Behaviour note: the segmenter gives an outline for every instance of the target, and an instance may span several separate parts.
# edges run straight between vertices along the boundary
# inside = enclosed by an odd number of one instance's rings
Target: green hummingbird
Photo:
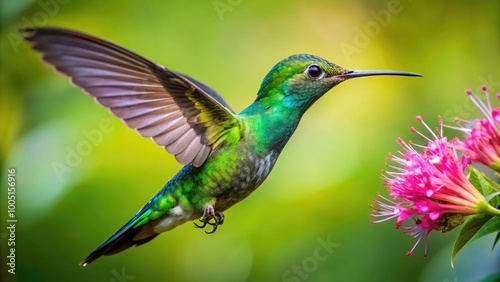
[[[84,266],[104,255],[113,255],[130,247],[148,242],[163,232],[171,230],[185,222],[199,219],[200,223],[194,225],[200,228],[211,227],[206,233],[213,233],[224,221],[224,211],[247,197],[262,184],[271,171],[281,151],[294,132],[304,114],[312,104],[336,85],[351,78],[380,75],[421,76],[415,73],[385,70],[349,70],[316,56],[308,54],[296,54],[284,59],[275,65],[264,78],[254,102],[239,113],[235,113],[216,91],[196,79],[167,68],[106,40],[72,30],[50,27],[27,27],[19,30],[31,44],[33,49],[43,54],[43,60],[60,72],[70,77],[73,83],[95,98],[98,103],[106,107],[129,127],[137,130],[140,135],[149,138],[175,156],[178,162],[185,166],[120,229],[91,253],[80,265]]]

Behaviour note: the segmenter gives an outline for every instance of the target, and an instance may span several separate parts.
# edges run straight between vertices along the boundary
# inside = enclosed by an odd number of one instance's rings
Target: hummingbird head
[[[277,103],[289,108],[298,108],[305,111],[318,99],[331,89],[342,82],[352,78],[377,75],[422,76],[418,74],[406,72],[386,70],[349,70],[316,56],[307,54],[297,54],[289,57],[281,61],[271,69],[264,79],[258,93],[257,100],[270,106]]]

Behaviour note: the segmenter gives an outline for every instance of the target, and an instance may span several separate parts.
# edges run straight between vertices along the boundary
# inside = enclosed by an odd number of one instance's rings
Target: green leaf
[[[499,184],[487,177],[486,176],[486,180],[489,184],[495,191],[500,192],[500,184]]]
[[[469,165],[469,171],[468,178],[472,185],[478,189],[482,195],[486,197],[492,194],[500,191],[500,185],[496,183],[474,167]],[[500,203],[500,197],[495,196],[488,201],[492,206],[497,207]]]
[[[473,238],[476,234],[490,219],[495,216],[488,214],[480,214],[470,218],[464,225],[456,239],[454,243],[453,249],[451,257],[451,264],[454,268],[454,260],[459,251]]]
[[[491,251],[492,253],[496,245],[500,238],[500,230],[497,234],[495,239],[491,250],[490,253],[491,255]]]
[[[485,178],[484,174],[472,166],[469,166],[469,173],[468,178],[471,183],[475,187],[484,195],[486,196],[494,192],[496,192],[495,191],[488,182]]]
[[[493,217],[483,225],[481,229],[477,232],[471,240],[472,241],[476,240],[482,237],[491,233],[500,231],[500,217]]]
[[[496,282],[500,281],[500,272],[496,272],[488,275],[477,282]]]

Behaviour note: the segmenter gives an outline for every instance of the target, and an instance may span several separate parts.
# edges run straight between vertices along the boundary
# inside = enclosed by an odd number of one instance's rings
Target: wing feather
[[[148,137],[174,155],[180,163],[201,166],[210,154],[214,150],[223,142],[227,132],[232,128],[240,126],[240,122],[217,92],[195,79],[170,70],[126,49],[105,40],[79,32],[60,28],[36,27],[20,29],[26,41],[32,42],[32,47],[43,54],[43,60],[52,65],[60,72],[70,77],[73,83],[92,95],[98,103],[106,107],[130,127],[136,129],[143,137]]]

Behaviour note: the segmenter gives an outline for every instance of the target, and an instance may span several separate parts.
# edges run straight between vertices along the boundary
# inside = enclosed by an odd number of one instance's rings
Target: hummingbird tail
[[[148,242],[153,239],[160,234],[154,234],[146,238],[135,240],[134,241],[134,237],[141,231],[141,228],[134,229],[130,228],[118,236],[114,235],[111,237],[97,248],[84,260],[79,265],[85,266],[102,256],[107,256],[116,254],[125,250],[133,246],[138,246]]]
[[[146,205],[132,218],[108,239],[98,247],[84,260],[79,265],[85,266],[103,255],[106,256],[113,255],[129,248],[129,247],[141,245],[155,238],[159,233],[154,232],[151,228],[151,226],[147,224],[140,226],[136,225],[137,221],[144,215],[144,210],[149,210],[149,205]]]

